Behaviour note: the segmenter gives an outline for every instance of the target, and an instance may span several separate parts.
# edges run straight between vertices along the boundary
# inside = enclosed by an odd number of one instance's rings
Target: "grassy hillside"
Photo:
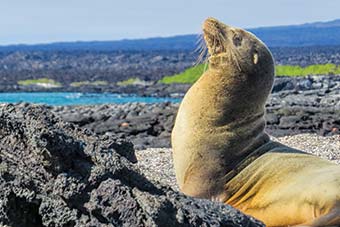
[[[340,75],[340,66],[336,66],[335,64],[326,64],[322,65],[318,64],[316,65],[311,65],[306,67],[296,66],[287,65],[281,66],[276,66],[276,75],[281,76],[297,76],[318,75]]]
[[[318,64],[316,65],[312,65],[305,67],[289,65],[276,65],[276,76],[297,76],[318,75],[340,75],[340,65],[338,66],[334,64],[326,64],[322,65]],[[171,76],[166,76],[158,82],[165,84],[178,83],[194,83],[203,73],[206,66],[202,64],[200,65],[189,68],[182,73]]]
[[[183,72],[179,74],[176,74],[172,76],[166,76],[158,82],[166,84],[177,83],[194,83],[203,73],[205,69],[206,65],[202,64],[195,66],[187,69]]]

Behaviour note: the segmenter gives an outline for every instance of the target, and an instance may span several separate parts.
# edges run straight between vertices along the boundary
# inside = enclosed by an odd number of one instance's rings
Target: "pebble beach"
[[[179,190],[176,182],[175,175],[173,167],[172,158],[172,152],[170,148],[148,148],[150,149],[136,151],[136,154],[138,161],[137,165],[141,172],[152,182],[158,182],[164,186],[168,186],[175,190]],[[314,134],[299,134],[292,136],[287,136],[276,138],[272,137],[273,140],[277,141],[289,146],[312,154],[331,161],[335,163],[340,164],[340,135],[325,137]]]

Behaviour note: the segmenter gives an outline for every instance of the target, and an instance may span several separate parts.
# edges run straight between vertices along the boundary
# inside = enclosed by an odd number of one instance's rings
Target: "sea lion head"
[[[203,24],[203,36],[210,56],[209,61],[210,65],[216,66],[225,66],[230,67],[234,66],[235,70],[242,71],[246,73],[250,71],[266,71],[269,73],[274,74],[274,63],[272,55],[264,43],[251,33],[242,29],[226,25],[216,19],[209,17]]]

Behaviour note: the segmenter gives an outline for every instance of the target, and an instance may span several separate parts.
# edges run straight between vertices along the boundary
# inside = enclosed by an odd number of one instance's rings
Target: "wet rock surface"
[[[112,226],[243,226],[263,226],[261,223],[243,214],[229,206],[204,200],[190,198],[156,183],[149,182],[138,170],[134,164],[136,157],[131,143],[118,139],[113,135],[97,135],[86,129],[81,129],[72,124],[63,122],[52,114],[46,107],[25,104],[15,105],[0,105],[0,225],[9,226]]]
[[[316,133],[320,135],[330,135],[339,134],[340,124],[340,76],[320,76],[318,77],[294,78],[277,78],[274,85],[272,93],[266,105],[267,112],[266,116],[267,126],[267,131],[274,136],[280,136],[297,134],[302,133]],[[115,135],[121,138],[127,139],[132,141],[136,149],[142,149],[150,147],[170,147],[170,136],[179,104],[165,103],[153,104],[131,103],[120,105],[76,106],[51,107],[54,112],[66,121],[74,123],[81,127],[86,128],[98,134]]]

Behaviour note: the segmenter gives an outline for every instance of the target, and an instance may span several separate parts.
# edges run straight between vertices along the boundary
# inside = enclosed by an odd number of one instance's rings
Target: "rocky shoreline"
[[[315,77],[297,78],[293,79],[289,78],[282,78],[276,79],[273,91],[266,105],[267,113],[266,112],[267,129],[268,133],[276,137],[304,133],[316,133],[323,136],[339,134],[340,124],[340,76]],[[71,106],[49,107],[55,114],[59,116],[65,121],[72,123],[101,135],[115,135],[123,139],[127,139],[132,141],[136,149],[144,149],[150,147],[170,147],[170,135],[174,122],[175,117],[179,104],[167,103],[150,104],[138,103],[130,103],[128,104],[116,104],[89,106]]]
[[[51,112],[52,107],[22,103],[17,105],[9,104],[0,104],[0,189],[0,226],[25,226],[29,227],[52,226],[188,226],[223,226],[238,227],[247,226],[251,227],[264,226],[262,223],[226,205],[205,200],[190,198],[178,192],[172,167],[171,158],[171,149],[166,148],[142,150],[135,153],[132,143],[117,137],[115,133],[100,135],[70,123],[65,122]],[[278,140],[293,147],[304,150],[337,163],[340,161],[339,149],[340,145],[339,135],[327,137],[306,134],[279,138]],[[144,105],[144,108],[151,108],[146,104],[135,104],[135,108]],[[168,103],[167,106],[170,110],[174,106]],[[150,109],[155,111],[155,105]]]
[[[172,170],[170,145],[171,131],[179,104],[167,103],[150,104],[136,103],[87,106],[47,106],[22,103],[17,105],[1,103],[0,108],[0,226],[158,226],[247,226],[252,227],[265,225],[253,218],[245,215],[229,206],[204,200],[190,198],[178,192]],[[340,159],[339,147],[340,111],[340,77],[309,77],[292,80],[288,78],[277,80],[266,106],[267,131],[272,135],[277,136],[279,141],[338,163]],[[303,132],[316,133],[322,136],[304,134],[299,135]],[[299,134],[294,136],[285,135]]]
[[[190,84],[163,84],[155,82],[150,82],[146,84],[141,84],[121,86],[115,85],[90,85],[75,87],[69,86],[48,88],[39,86],[24,86],[16,85],[0,84],[0,92],[69,92],[92,93],[106,93],[129,94],[145,97],[183,97],[186,92],[190,87]],[[284,76],[276,77],[273,87],[273,93],[284,91],[290,91],[295,92],[320,89],[331,90],[338,89],[340,82],[340,75],[332,75],[324,76],[320,75],[318,76],[294,77],[286,77]]]
[[[75,87],[70,86],[64,87],[47,88],[39,86],[28,86],[10,85],[0,84],[0,92],[4,93],[5,92],[68,92],[91,93],[111,93],[122,94],[135,95],[143,97],[182,97],[187,90],[189,89],[190,85],[188,84],[169,84],[171,85],[163,84],[151,83],[147,85],[129,85],[125,86],[111,85],[97,85],[99,86],[90,85]]]
[[[60,83],[62,90],[83,90],[88,91],[88,89],[99,90],[104,90],[108,92],[113,92],[115,88],[96,86],[85,86],[80,88],[76,88],[71,86],[73,82],[102,81],[112,84],[129,79],[136,78],[148,82],[157,81],[164,77],[178,73],[191,66],[197,61],[199,53],[194,51],[195,48],[188,48],[187,44],[185,49],[141,50],[115,50],[110,47],[95,49],[53,49],[24,49],[0,50],[0,91],[27,91],[36,90],[39,88],[22,87],[18,86],[18,82],[29,79],[48,78]],[[336,65],[340,65],[340,46],[308,46],[304,47],[276,47],[270,48],[277,65],[294,65],[305,66],[317,64],[326,64],[331,63]]]
[[[101,226],[105,227],[122,226],[202,226],[259,227],[264,225],[260,222],[227,205],[200,199],[190,198],[159,183],[154,183],[147,179],[143,174],[134,164],[137,160],[131,143],[119,139],[113,136],[98,136],[86,129],[81,129],[74,125],[62,121],[51,113],[46,107],[26,104],[18,105],[7,104],[0,106],[0,197],[0,226],[21,226],[30,227],[53,226]]]

